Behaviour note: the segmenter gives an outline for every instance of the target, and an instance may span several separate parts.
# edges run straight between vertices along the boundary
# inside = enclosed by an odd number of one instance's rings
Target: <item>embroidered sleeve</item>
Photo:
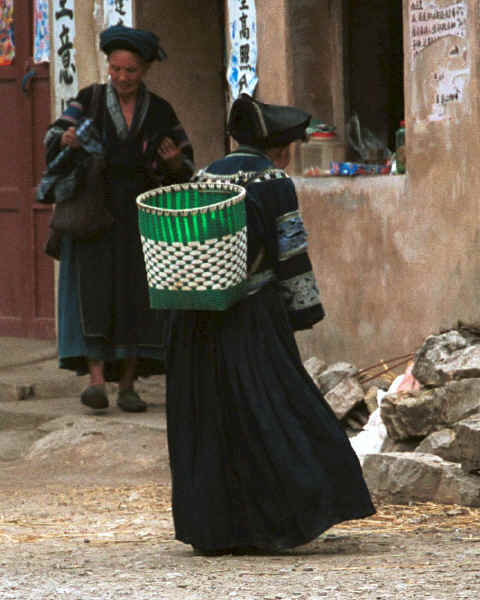
[[[46,152],[46,160],[47,164],[52,161],[60,149],[60,139],[66,129],[71,126],[76,126],[84,114],[84,107],[88,105],[92,95],[92,85],[81,90],[76,98],[70,101],[62,115],[49,126],[43,140]]]
[[[289,260],[288,259],[307,250],[307,236],[301,216],[297,210],[283,215],[277,219],[277,230],[279,250],[279,261]]]
[[[298,209],[298,203],[293,185],[283,199],[283,207],[285,211],[276,218],[276,229],[278,252],[277,275],[290,318],[294,330],[308,329],[325,316],[319,292],[308,253],[307,236],[303,221]]]
[[[320,298],[320,293],[315,278],[310,260],[307,253],[300,254],[280,263],[278,269],[278,276],[281,289],[294,330],[299,330],[311,328],[317,322],[323,319],[325,314]]]
[[[289,309],[295,311],[302,310],[310,308],[319,303],[320,296],[313,272],[309,271],[295,276],[282,282],[282,287],[284,291],[284,296],[288,301]]]

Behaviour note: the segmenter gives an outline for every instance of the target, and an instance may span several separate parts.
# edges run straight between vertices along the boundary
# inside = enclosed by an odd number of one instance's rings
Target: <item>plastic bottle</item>
[[[405,120],[400,121],[400,126],[397,130],[395,134],[396,165],[397,173],[402,174],[406,173],[405,146]]]

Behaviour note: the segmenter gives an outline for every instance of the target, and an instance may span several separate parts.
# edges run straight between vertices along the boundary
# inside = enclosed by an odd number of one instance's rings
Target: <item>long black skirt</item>
[[[363,518],[375,512],[363,478],[360,464],[339,422],[303,366],[283,302],[274,286],[269,286],[223,313],[179,311],[173,314],[167,363],[167,402],[168,436],[172,477],[172,506],[177,539],[204,550],[214,550],[248,546],[269,549],[289,548],[309,542],[333,525],[346,520]]]

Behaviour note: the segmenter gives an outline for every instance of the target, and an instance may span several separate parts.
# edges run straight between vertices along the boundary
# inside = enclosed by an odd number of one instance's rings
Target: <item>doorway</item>
[[[34,203],[34,190],[44,168],[43,147],[42,140],[50,118],[49,67],[47,63],[34,65],[32,57],[33,37],[33,0],[13,0],[15,55],[12,63],[0,66],[0,92],[2,100],[0,116],[0,229],[2,233],[0,237],[0,336],[8,336],[46,339],[55,337],[54,302],[54,263],[43,252],[43,245],[47,234],[50,207]]]

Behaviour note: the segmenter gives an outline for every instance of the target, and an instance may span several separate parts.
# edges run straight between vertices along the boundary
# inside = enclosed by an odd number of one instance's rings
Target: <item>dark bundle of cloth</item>
[[[91,155],[103,156],[103,150],[99,135],[94,126],[92,118],[82,118],[76,130],[76,136],[81,145],[77,150],[67,146],[62,150],[49,162],[36,191],[36,201],[45,204],[59,203],[70,197],[75,193],[83,168],[84,161]]]

